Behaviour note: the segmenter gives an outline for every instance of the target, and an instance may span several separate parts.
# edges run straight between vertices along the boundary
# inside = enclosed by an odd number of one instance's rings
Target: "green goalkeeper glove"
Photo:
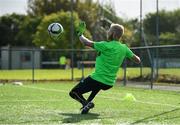
[[[76,31],[77,35],[80,36],[84,33],[86,29],[86,25],[84,21],[81,21],[79,24],[79,25]]]

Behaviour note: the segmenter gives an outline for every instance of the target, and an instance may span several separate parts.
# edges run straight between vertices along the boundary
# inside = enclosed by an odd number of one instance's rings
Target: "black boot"
[[[87,114],[88,113],[90,109],[94,108],[94,106],[95,106],[93,102],[90,102],[82,108],[82,110],[81,114]]]

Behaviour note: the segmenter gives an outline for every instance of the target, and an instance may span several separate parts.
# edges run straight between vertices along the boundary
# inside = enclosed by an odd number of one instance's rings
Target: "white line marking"
[[[20,86],[22,87],[36,89],[48,91],[59,92],[67,93],[67,91],[54,89],[49,89],[37,87],[34,87],[30,86],[32,87],[28,86]]]
[[[165,104],[152,102],[145,102],[137,100],[134,102],[137,102],[147,104],[159,105],[164,106],[172,107],[176,108],[180,108],[180,106],[169,104]]]
[[[169,107],[180,108],[180,106],[170,104],[166,104],[151,102],[145,102],[137,100],[133,102],[148,104],[153,105],[168,106]],[[50,89],[35,87],[23,86],[21,87],[36,89],[48,91],[59,92],[68,93],[68,91],[54,89]],[[113,97],[109,97],[100,95],[98,97],[109,99],[123,101],[123,99]]]
[[[9,102],[53,102],[64,101],[62,100],[1,100],[0,103]]]
[[[167,106],[170,107],[180,108],[180,106],[169,104],[165,104],[152,102],[145,102],[137,100],[133,102],[148,104],[153,105]],[[123,101],[123,99],[112,97],[100,96],[103,98],[105,98],[115,100]]]

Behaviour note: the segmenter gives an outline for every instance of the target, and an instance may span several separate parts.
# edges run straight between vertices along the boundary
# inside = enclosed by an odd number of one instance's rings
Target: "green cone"
[[[122,99],[125,101],[136,101],[136,99],[132,93],[127,93],[125,97]]]

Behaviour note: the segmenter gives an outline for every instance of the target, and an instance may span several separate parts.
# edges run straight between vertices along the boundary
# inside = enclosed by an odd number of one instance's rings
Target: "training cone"
[[[132,93],[127,93],[125,97],[124,96],[123,100],[128,101],[136,101],[136,99]]]

